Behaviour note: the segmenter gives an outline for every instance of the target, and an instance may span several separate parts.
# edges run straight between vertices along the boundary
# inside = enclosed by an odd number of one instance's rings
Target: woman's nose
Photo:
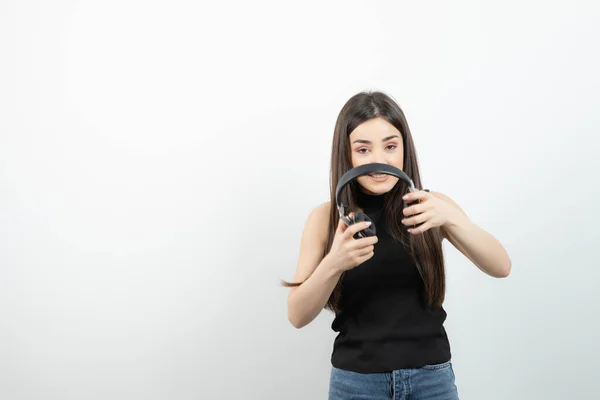
[[[382,152],[374,152],[372,157],[371,162],[375,163],[379,163],[386,164],[388,163],[385,156]]]

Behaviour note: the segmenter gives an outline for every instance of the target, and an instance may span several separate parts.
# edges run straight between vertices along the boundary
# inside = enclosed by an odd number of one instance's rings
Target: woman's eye
[[[367,152],[368,152],[368,148],[365,148],[363,147],[356,150],[357,152],[363,154]],[[397,145],[393,144],[389,144],[391,145],[386,146],[386,149],[391,150],[393,150],[397,148]]]

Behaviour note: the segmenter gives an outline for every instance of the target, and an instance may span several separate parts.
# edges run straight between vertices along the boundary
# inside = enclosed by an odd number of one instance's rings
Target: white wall
[[[599,138],[599,6],[592,1],[414,2],[303,1],[294,5],[273,1],[224,3],[119,1],[3,1],[0,7],[0,399],[326,399],[333,337],[331,313],[325,311],[307,328],[296,331],[286,319],[286,289],[278,287],[279,278],[292,279],[305,217],[314,206],[327,199],[329,158],[334,121],[345,100],[362,89],[381,89],[393,95],[405,110],[415,138],[426,187],[451,195],[475,222],[495,235],[508,249],[514,265],[509,279],[488,278],[450,245],[445,247],[448,265],[447,324],[461,400],[596,398],[600,306],[592,291],[600,278],[597,266]]]

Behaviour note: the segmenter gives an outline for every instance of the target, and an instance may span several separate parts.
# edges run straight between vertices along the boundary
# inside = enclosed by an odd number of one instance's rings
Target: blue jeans
[[[459,400],[457,388],[455,384],[455,377],[451,362],[448,361],[440,364],[428,365],[421,368],[411,369],[401,369],[390,372],[365,374],[332,367],[330,378],[329,395],[329,400],[351,400],[355,399],[366,400],[402,400],[406,399],[417,400]]]

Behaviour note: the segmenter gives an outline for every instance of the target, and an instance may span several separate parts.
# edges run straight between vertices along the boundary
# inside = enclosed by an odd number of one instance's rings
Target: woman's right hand
[[[347,226],[341,218],[340,218],[328,256],[332,261],[333,267],[341,272],[354,268],[374,256],[374,245],[378,240],[377,236],[373,236],[356,239],[353,236],[358,232],[368,227],[370,223],[366,221],[360,222]]]

